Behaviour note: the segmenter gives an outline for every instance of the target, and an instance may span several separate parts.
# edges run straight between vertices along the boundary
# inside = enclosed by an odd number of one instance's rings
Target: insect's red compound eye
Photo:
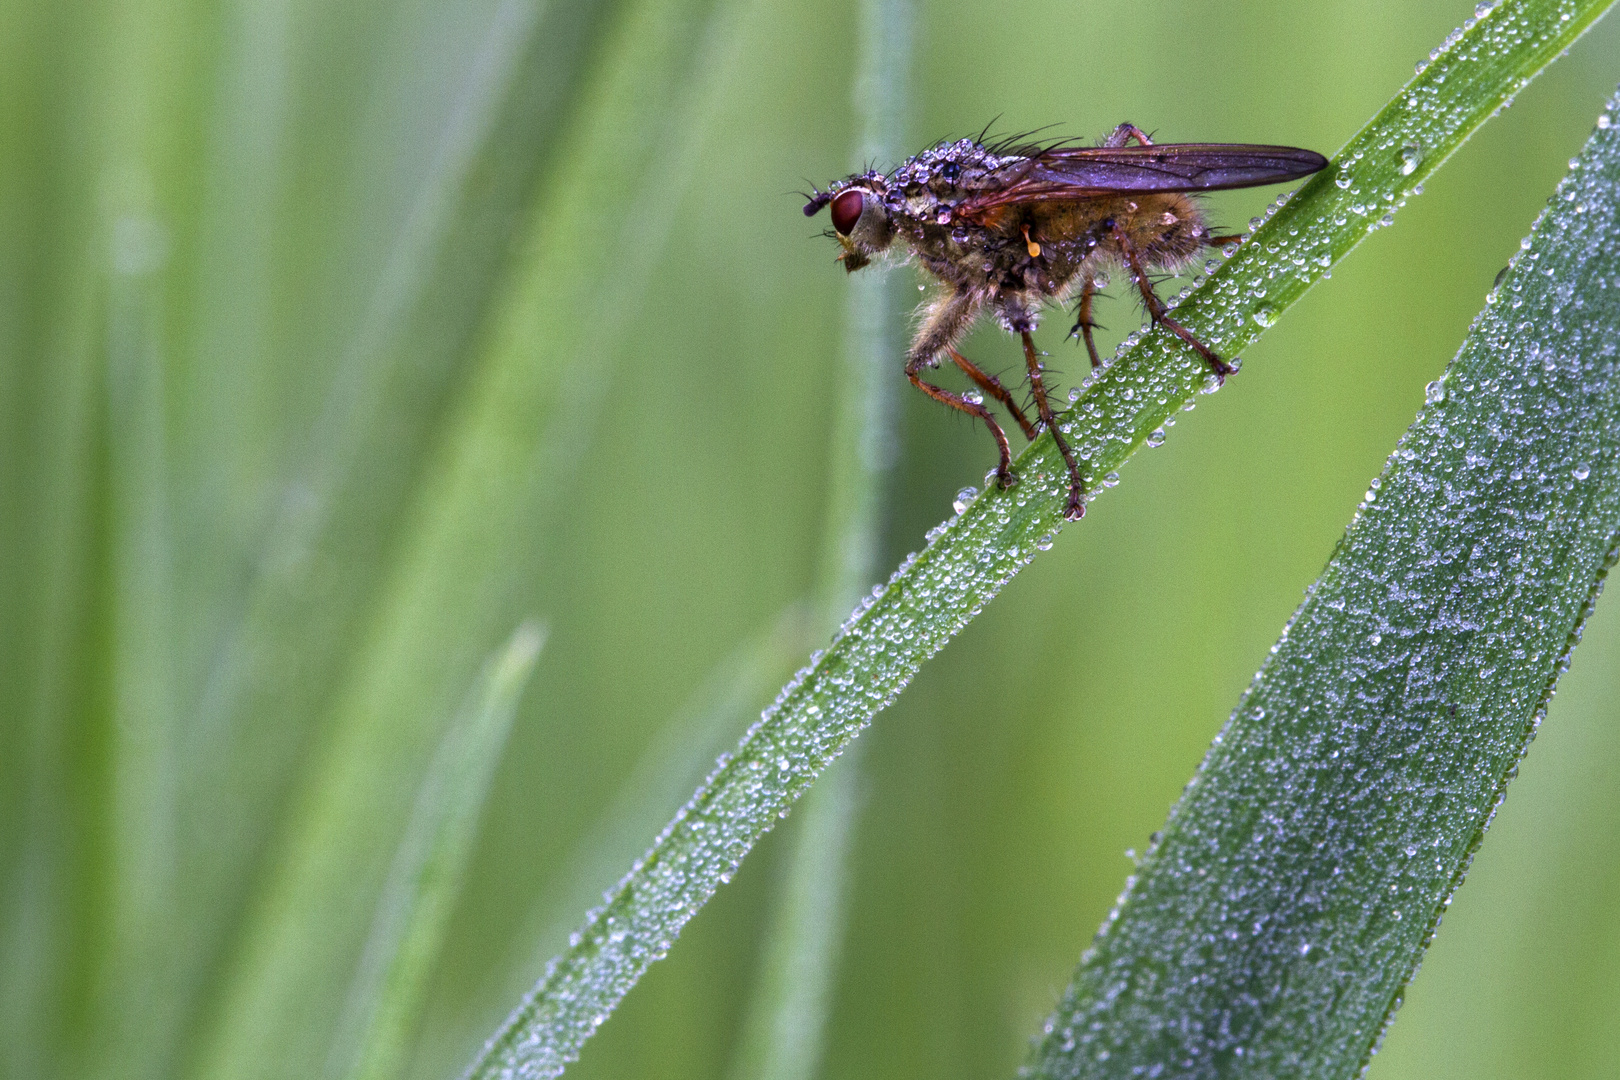
[[[843,192],[833,199],[830,206],[830,213],[833,226],[840,235],[849,236],[860,217],[864,206],[864,193],[857,189],[850,189]]]

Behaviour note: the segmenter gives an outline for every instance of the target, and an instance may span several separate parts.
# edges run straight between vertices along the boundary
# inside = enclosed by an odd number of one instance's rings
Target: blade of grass
[[[559,168],[540,192],[507,278],[497,287],[466,386],[430,455],[349,672],[330,711],[330,738],[292,817],[276,875],[244,927],[240,954],[223,993],[222,1017],[200,1058],[200,1075],[261,1075],[273,1069],[296,1072],[326,1048],[330,1019],[321,1004],[346,981],[369,914],[365,902],[387,870],[366,861],[367,852],[390,848],[410,794],[399,778],[420,772],[448,687],[464,686],[483,652],[516,616],[544,558],[549,512],[576,467],[599,413],[618,330],[631,316],[670,231],[671,207],[693,175],[736,46],[740,0],[670,4],[647,0],[616,12],[558,151]]]
[[[1020,456],[1023,482],[1012,490],[988,492],[930,536],[930,543],[854,613],[826,653],[819,653],[627,874],[604,906],[590,913],[572,943],[486,1046],[466,1075],[476,1078],[557,1076],[650,964],[666,954],[684,924],[734,871],[753,843],[778,820],[877,712],[893,700],[923,663],[951,639],[1059,530],[1065,472],[1048,436],[1042,437]],[[1382,208],[1372,227],[1468,136],[1575,40],[1608,7],[1608,1],[1507,0],[1448,41],[1432,63],[1351,141],[1335,166],[1309,183],[1177,310],[1191,331],[1230,356],[1253,339],[1369,231],[1368,204]],[[1106,475],[1206,387],[1207,368],[1161,332],[1132,343],[1095,381],[1066,426],[1095,493]]]
[[[105,750],[108,756],[106,943],[97,984],[92,1036],[81,1048],[80,1075],[134,1079],[162,1075],[172,1057],[179,1012],[176,996],[177,944],[185,936],[175,914],[179,875],[179,735],[175,691],[174,547],[171,521],[168,370],[173,358],[163,296],[174,276],[171,252],[178,223],[175,144],[185,125],[183,105],[196,75],[184,30],[198,15],[187,0],[123,0],[108,7],[100,27],[105,68],[97,87],[100,99],[102,278],[105,330],[104,415],[100,422],[106,457],[104,531],[107,559],[104,583]]]
[[[544,629],[526,622],[485,666],[458,715],[450,722],[424,779],[378,903],[371,930],[329,1055],[327,1075],[355,1080],[390,1080],[399,1074],[410,1050],[428,987],[476,840],[479,818],[517,707],[544,642]]]
[[[729,1074],[734,1080],[808,1080],[816,1075],[821,1059],[844,927],[848,852],[860,805],[860,756],[852,750],[831,769],[799,810],[793,845],[783,866],[762,956],[762,963]]]
[[[172,547],[169,534],[163,367],[158,299],[164,234],[155,218],[138,213],[121,216],[112,223],[106,383],[110,567],[109,661],[112,795],[108,825],[112,855],[111,940],[99,995],[102,1010],[97,1036],[106,1043],[87,1065],[96,1074],[141,1076],[155,1070],[173,1019],[171,934],[178,859],[176,828],[178,790],[176,720],[173,696]]]
[[[516,944],[505,950],[506,967],[493,978],[486,976],[470,995],[463,989],[436,997],[435,1009],[451,1014],[422,1034],[423,1053],[412,1063],[413,1076],[448,1075],[465,1063],[468,1045],[476,1045],[516,998],[533,985],[551,951],[567,939],[581,909],[588,907],[643,848],[646,837],[662,824],[712,767],[714,760],[733,743],[736,730],[749,722],[820,636],[806,605],[792,605],[715,667],[686,705],[674,713],[622,783],[614,800],[577,842],[533,904],[523,928],[510,937]]]
[[[610,887],[624,864],[642,850],[647,834],[659,828],[732,743],[737,726],[748,723],[818,637],[804,604],[792,606],[715,668],[687,705],[673,715],[620,787],[618,797],[575,846],[574,853],[535,906],[533,927],[516,939],[552,947],[565,940],[580,911]],[[522,973],[502,980],[517,995],[533,984],[547,954],[524,953],[519,957]],[[511,993],[495,1002],[497,1008],[507,1007]]]
[[[69,5],[5,8],[0,64],[6,120],[0,157],[7,212],[1,215],[6,280],[0,298],[7,334],[8,404],[17,421],[4,466],[15,471],[17,545],[4,550],[17,590],[7,607],[20,622],[20,646],[6,674],[16,680],[18,740],[9,744],[25,769],[15,873],[5,874],[0,951],[0,1056],[16,1077],[71,1075],[87,1033],[96,970],[102,958],[101,911],[90,896],[104,869],[104,771],[101,753],[103,642],[90,628],[99,614],[93,594],[103,580],[101,402],[105,339],[95,300],[106,277],[106,246],[97,211],[103,147],[96,139],[60,140],[56,125],[82,131],[98,130],[101,56],[75,32],[83,12]]]
[[[286,474],[265,485],[254,439],[284,438],[284,429],[259,421],[264,386],[278,378],[273,367],[309,361],[258,350],[250,304],[226,313],[208,306],[220,298],[201,282],[195,347],[238,356],[227,375],[202,362],[185,396],[203,428],[186,432],[188,489],[198,494],[186,506],[194,546],[209,551],[207,609],[190,612],[196,634],[215,642],[186,718],[187,834],[207,855],[187,870],[195,946],[215,978],[248,899],[254,860],[263,858],[297,764],[361,637],[357,630],[388,566],[376,553],[395,548],[409,491],[427,455],[498,283],[508,271],[513,220],[526,211],[547,170],[597,27],[599,4],[506,0],[491,7],[479,51],[467,71],[382,274],[342,355],[316,364],[337,368],[320,415]],[[277,148],[256,143],[280,107],[274,85],[254,92],[224,92],[213,153],[224,170],[259,163]],[[226,173],[218,207],[204,223],[207,249],[245,247],[232,273],[250,274],[259,220],[238,188],[262,182],[263,176]],[[280,29],[269,11],[231,21],[227,56],[249,53],[270,64]],[[488,648],[523,614],[518,610],[470,653],[466,676],[428,709],[444,717]],[[221,537],[213,500],[222,491],[253,493],[225,499],[231,523],[253,522],[247,539]],[[240,505],[273,489],[277,506]],[[261,357],[268,368],[249,380],[251,364]],[[298,220],[295,212],[276,220],[286,230]],[[205,1000],[220,1001],[218,987],[200,991]]]
[[[848,852],[858,814],[861,778],[858,746],[808,795],[797,820],[762,954],[763,960],[730,1071],[734,1080],[810,1080],[819,1066],[844,926]],[[847,297],[839,404],[834,416],[829,504],[816,592],[826,625],[831,629],[858,600],[878,571],[878,550],[883,530],[882,491],[897,448],[890,362],[898,344],[898,281],[894,275],[867,275],[854,280]],[[859,55],[852,95],[859,126],[852,171],[868,162],[894,160],[901,154],[907,122],[913,29],[910,0],[863,0],[858,5],[860,21]]]
[[[1047,1078],[1153,1075],[1351,1077],[1370,1059],[1552,696],[1620,542],[1620,177],[1620,134],[1607,124],[1618,97],[1519,255],[1509,264],[1445,376],[1430,387],[1427,406],[1372,486],[1342,542],[1226,726],[1080,968],[1036,1056],[1031,1075]]]

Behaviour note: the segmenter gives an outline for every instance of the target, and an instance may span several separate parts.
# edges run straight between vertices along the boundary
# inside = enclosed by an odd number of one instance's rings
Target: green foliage
[[[1371,487],[1343,541],[1221,734],[1080,969],[1039,1050],[1032,1076],[1137,1076],[1159,1065],[1183,1076],[1355,1076],[1370,1057],[1545,712],[1620,544],[1620,128],[1607,126],[1617,98],[1536,228],[1500,278],[1456,359],[1429,389],[1426,407]]]
[[[520,696],[542,646],[545,634],[539,627],[525,623],[498,654],[490,658],[462,709],[450,722],[424,780],[385,883],[328,1060],[328,1074],[363,1080],[386,1080],[400,1073],[473,849],[478,820]]]
[[[863,604],[691,800],[580,931],[473,1066],[473,1077],[558,1075],[651,963],[665,956],[683,925],[735,871],[750,848],[873,717],[1040,550],[1050,549],[1060,524],[1066,477],[1049,435],[1019,458],[1020,484],[1009,490],[994,489],[964,507]],[[1575,39],[1608,5],[1596,2],[1570,12],[1567,4],[1509,2],[1469,25],[1319,174],[1176,310],[1186,326],[1227,356],[1249,343],[1357,242],[1394,218],[1394,210],[1467,136]],[[1161,330],[1088,381],[1066,432],[1087,470],[1090,490],[1149,439],[1163,440],[1162,425],[1216,383],[1201,359]],[[1133,1032],[1131,1065],[1160,1060],[1162,1048]],[[1572,613],[1585,603],[1589,585],[1567,597]],[[1356,878],[1361,888],[1382,887],[1376,874]],[[1311,1008],[1321,1013],[1337,995],[1332,989]],[[1296,1045],[1283,1060],[1302,1056]]]

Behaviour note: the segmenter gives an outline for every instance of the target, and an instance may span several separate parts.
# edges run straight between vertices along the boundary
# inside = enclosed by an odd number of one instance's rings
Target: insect
[[[1093,367],[1102,364],[1093,339],[1092,307],[1099,280],[1116,269],[1129,275],[1153,321],[1175,334],[1202,357],[1219,380],[1236,370],[1171,317],[1149,279],[1150,270],[1180,271],[1203,249],[1239,242],[1241,236],[1212,236],[1191,193],[1281,183],[1304,177],[1325,167],[1325,157],[1301,148],[1247,144],[1155,144],[1134,124],[1122,124],[1098,146],[984,144],[971,138],[940,144],[904,162],[888,175],[873,170],[848,177],[812,194],[803,211],[810,217],[827,206],[845,270],[853,272],[898,244],[944,287],[924,312],[906,358],[905,374],[923,394],[985,422],[998,446],[997,480],[1004,488],[1015,482],[1007,436],[978,395],[957,394],[922,379],[921,372],[949,358],[987,395],[1007,408],[1028,440],[1039,433],[1002,383],[957,351],[955,344],[987,308],[1004,330],[1021,338],[1032,398],[1040,425],[1050,431],[1067,465],[1070,485],[1064,517],[1077,520],[1084,512],[1080,466],[1055,421],[1032,336],[1042,307],[1077,297],[1075,333],[1084,339]]]

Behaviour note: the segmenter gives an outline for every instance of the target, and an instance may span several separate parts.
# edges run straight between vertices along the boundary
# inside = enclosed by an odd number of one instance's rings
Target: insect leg
[[[1148,278],[1139,252],[1131,242],[1124,228],[1116,221],[1113,225],[1113,235],[1120,252],[1134,277],[1153,322],[1163,325],[1189,345],[1202,356],[1219,379],[1223,381],[1225,376],[1234,373],[1237,369],[1224,361],[1220,357],[1171,317],[1155,292]]]
[[[1108,147],[1121,147],[1126,146],[1131,138],[1135,138],[1142,146],[1153,146],[1151,139],[1143,132],[1133,124],[1127,122],[1119,125],[1104,141],[1103,146]]]
[[[1082,285],[1075,326],[1071,332],[1071,337],[1076,331],[1082,336],[1089,353],[1092,369],[1100,368],[1102,364],[1093,336],[1093,331],[1096,325],[1092,317],[1093,300],[1097,291],[1094,278],[1087,277]]]
[[[997,444],[999,459],[996,471],[998,481],[1003,488],[1014,486],[1016,478],[1012,471],[1010,448],[1006,435],[988,410],[956,394],[922,380],[917,371],[923,365],[909,360],[905,369],[909,381],[928,396],[949,406],[984,420]]]
[[[1070,480],[1070,489],[1064,515],[1067,519],[1076,520],[1084,515],[1084,507],[1081,476],[1076,459],[1059,428],[1049,403],[1042,377],[1042,367],[1029,332],[1024,330],[1021,335],[1031,386],[1039,414],[1047,429],[1051,434],[1066,463]]]
[[[1023,412],[997,378],[983,371],[954,348],[946,350],[960,369],[986,393],[1007,407],[1020,427],[1027,440],[1034,440],[1037,431]]]
[[[1005,434],[988,409],[961,396],[922,380],[918,373],[923,368],[936,366],[942,354],[953,353],[952,343],[964,333],[982,308],[984,298],[966,290],[943,296],[934,301],[925,315],[907,355],[905,372],[910,382],[929,397],[984,421],[996,441],[999,454],[997,477],[1003,488],[1016,484],[1016,477],[1012,471],[1010,448]]]

